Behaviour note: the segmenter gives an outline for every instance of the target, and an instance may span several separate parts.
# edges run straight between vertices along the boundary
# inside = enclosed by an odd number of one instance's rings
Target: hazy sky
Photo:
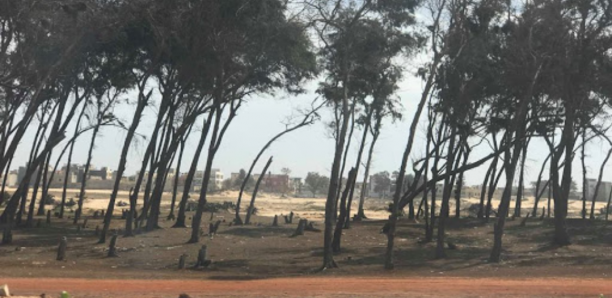
[[[284,129],[283,120],[294,112],[296,108],[307,107],[315,97],[316,82],[312,82],[307,85],[309,91],[305,94],[295,97],[282,94],[251,98],[239,111],[237,116],[227,132],[214,163],[214,168],[219,168],[227,177],[242,168],[248,169],[252,160],[263,145],[273,136]],[[254,171],[258,174],[270,155],[275,156],[270,171],[277,173],[284,167],[291,168],[292,176],[303,177],[312,170],[328,176],[333,158],[334,143],[327,132],[325,125],[331,118],[331,114],[327,111],[322,114],[322,121],[284,136],[267,151]],[[392,172],[398,170],[402,154],[407,141],[409,127],[420,96],[422,83],[407,71],[405,80],[401,85],[398,94],[403,105],[404,120],[396,123],[384,123],[383,129],[375,150],[371,173],[382,171]],[[92,162],[96,167],[107,166],[112,169],[116,169],[125,134],[125,132],[116,128],[106,127],[101,132],[96,144]],[[533,140],[529,148],[526,181],[536,180],[541,163],[548,154],[548,149],[542,140]],[[590,178],[596,178],[602,161],[608,149],[607,145],[595,140],[587,148],[587,164]],[[131,175],[139,169],[146,142],[141,140],[132,146],[128,159],[127,175]],[[73,162],[85,164],[91,133],[87,133],[79,138],[76,147]],[[24,165],[28,155],[34,129],[33,128],[21,144],[11,168]],[[156,109],[148,106],[138,131],[142,135],[150,135],[154,125]],[[412,156],[414,158],[423,156],[425,143],[424,125],[426,118],[422,117]],[[180,172],[186,172],[196,146],[199,133],[195,128],[186,148],[184,165]],[[486,165],[471,171],[466,175],[467,185],[476,185],[481,183],[487,168]],[[129,123],[133,112],[133,107],[125,104],[116,108],[115,113]],[[470,160],[475,160],[489,153],[488,145],[483,144],[471,154]],[[360,132],[354,134],[349,160],[350,164],[354,164]],[[580,187],[582,178],[579,156],[574,161],[574,179]],[[604,173],[604,180],[611,180],[612,172],[608,166]],[[206,155],[204,151],[200,160],[200,170],[204,167]],[[54,160],[61,149],[57,149],[55,153]],[[202,123],[198,119],[198,130]]]

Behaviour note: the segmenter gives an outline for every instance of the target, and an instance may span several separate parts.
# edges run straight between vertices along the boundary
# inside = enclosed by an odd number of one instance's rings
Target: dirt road
[[[589,297],[598,298],[602,294],[607,297],[612,294],[612,284],[610,279],[569,279],[565,278],[535,279],[499,279],[487,278],[483,279],[463,278],[384,278],[316,277],[267,279],[242,281],[228,280],[103,280],[81,279],[44,279],[0,278],[0,284],[8,284],[15,295],[39,295],[46,292],[47,297],[55,297],[61,290],[68,290],[72,297],[81,298],[106,297],[149,297],[170,298],[177,297],[181,293],[186,293],[193,297],[353,297],[533,297]]]

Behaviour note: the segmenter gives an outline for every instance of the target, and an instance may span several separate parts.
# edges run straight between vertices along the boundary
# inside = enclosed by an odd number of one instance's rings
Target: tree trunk
[[[38,192],[42,177],[45,171],[44,170],[44,166],[46,162],[39,167],[37,176],[36,177],[32,195],[29,206],[29,208],[27,216],[26,226],[29,227],[33,227],[34,221],[33,223],[33,218],[35,210],[37,195],[38,197]],[[48,156],[45,160],[49,160]],[[41,202],[45,200],[41,198]]]
[[[59,261],[65,261],[66,259],[67,240],[67,236],[66,238],[65,236],[61,238],[58,248],[57,256],[56,260]]]
[[[602,180],[604,170],[606,165],[612,154],[612,147],[608,152],[605,158],[600,167],[599,175],[598,178],[594,192],[592,196],[590,214],[589,218],[592,220],[596,219],[595,218],[594,212],[595,210],[595,205],[599,190]]]
[[[528,140],[523,148],[522,152],[519,177],[518,187],[515,206],[514,216],[517,217],[521,217],[522,202],[524,194],[524,173],[525,165],[527,154],[527,150],[529,142],[529,140]]]
[[[105,243],[106,235],[110,227],[116,199],[119,189],[122,177],[126,169],[127,157],[131,143],[137,128],[139,126],[143,111],[147,104],[149,97],[143,97],[141,92],[134,114],[132,122],[127,132],[122,149],[118,166],[112,192],[111,193],[109,202],[104,217],[104,223],[98,243]],[[130,214],[126,222],[130,222],[130,224],[126,224],[126,235],[131,235],[132,227],[131,221],[133,219],[135,208],[132,203],[132,195],[131,193],[129,198],[130,202]]]
[[[538,178],[536,182],[534,205],[532,216],[535,217],[537,216],[538,206],[541,197],[548,186],[550,182],[550,178],[547,182],[542,189],[541,193],[540,191],[541,181],[545,166],[547,162],[550,159],[551,155],[550,153],[543,163],[539,173]]]
[[[586,129],[583,129],[582,134],[583,141],[583,145],[581,147],[581,161],[583,178],[582,185],[582,204],[581,215],[582,219],[586,219],[586,202],[588,194],[587,191],[588,190],[587,183],[587,170],[585,162],[586,133]],[[595,197],[594,195],[593,198],[593,202],[594,204]]]
[[[355,179],[359,172],[359,169],[361,165],[361,160],[363,153],[368,132],[371,115],[369,115],[365,126],[358,152],[356,163],[354,168],[355,170]],[[345,216],[344,227],[342,227],[346,229],[350,228],[350,224],[351,216],[350,217],[354,192],[354,188],[355,182],[353,181],[350,191],[348,199],[347,210],[347,215]]]
[[[445,225],[447,217],[445,214],[447,214],[449,209],[449,203],[453,185],[450,181],[452,177],[447,176],[444,183],[444,193],[443,193],[439,219],[438,224],[437,241],[435,257],[437,259],[446,258],[445,247]],[[456,129],[451,126],[451,134],[449,140],[449,145],[447,151],[447,163],[446,167],[447,175],[453,170],[455,155]]]
[[[44,169],[42,175],[42,184],[41,199],[39,203],[39,207],[37,213],[38,216],[44,216],[45,214],[45,206],[48,193],[47,191],[48,189],[48,185],[52,181],[48,180],[48,171],[50,164],[51,156],[51,152],[49,152],[47,160],[45,164],[44,162]]]
[[[176,222],[173,226],[173,228],[185,228],[186,226],[185,221],[186,217],[185,213],[186,209],[186,205],[189,198],[189,194],[193,180],[196,172],[200,157],[210,126],[212,119],[213,115],[212,111],[204,121],[198,145],[197,146],[184,184],[182,197],[179,203],[179,208]]]
[[[341,196],[340,203],[340,213],[335,227],[335,231],[333,237],[332,248],[334,253],[340,253],[341,249],[341,242],[342,230],[345,222],[348,215],[347,204],[347,198],[351,188],[353,188],[353,184],[356,177],[356,170],[357,169],[353,168],[349,171],[346,185],[344,190]]]
[[[263,169],[261,174],[258,179],[256,183],[250,203],[245,218],[245,222],[243,222],[247,225],[250,224],[250,219],[254,209],[254,205],[258,190],[261,182],[266,174],[269,167],[273,160],[273,157],[271,156],[266,164]]]
[[[185,139],[181,141],[178,159],[176,165],[175,175],[173,185],[172,193],[172,197],[169,215],[167,216],[167,220],[174,220],[175,218],[174,212],[178,187],[179,180],[180,174],[180,167],[182,162],[183,154],[185,146],[186,138]]]
[[[364,173],[364,177],[362,187],[360,194],[359,207],[357,216],[365,220],[367,218],[364,211],[364,204],[368,186],[370,168],[374,150],[375,145],[379,135],[382,118],[377,118],[376,123],[372,132],[372,138],[368,152],[367,162],[366,163]]]
[[[83,176],[82,175],[81,188],[79,194],[78,207],[74,217],[73,224],[77,224],[81,216],[83,210],[82,208],[85,197],[86,184],[89,172],[89,168],[91,163],[92,155],[98,131],[99,131],[99,121],[94,128],[90,142],[87,160],[85,166]]]

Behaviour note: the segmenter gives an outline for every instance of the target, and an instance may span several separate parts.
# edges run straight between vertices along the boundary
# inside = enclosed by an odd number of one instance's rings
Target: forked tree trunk
[[[354,167],[349,171],[346,185],[344,190],[341,196],[340,203],[340,212],[339,217],[337,221],[333,237],[332,248],[334,253],[340,253],[341,249],[341,242],[342,230],[345,222],[348,215],[347,204],[347,198],[351,188],[353,188],[353,184],[355,180],[356,176],[356,171]]]

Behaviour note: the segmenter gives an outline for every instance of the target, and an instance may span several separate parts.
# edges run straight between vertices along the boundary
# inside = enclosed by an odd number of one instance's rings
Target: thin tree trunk
[[[180,167],[182,163],[183,154],[185,146],[185,143],[186,139],[185,139],[181,142],[180,146],[178,159],[176,165],[175,175],[173,183],[172,196],[171,204],[170,209],[169,215],[167,216],[167,220],[173,220],[175,219],[174,210],[175,210],[176,198],[177,193],[180,174]]]
[[[588,189],[587,184],[587,170],[585,162],[585,151],[586,143],[584,143],[583,144],[581,148],[581,161],[583,178],[582,185],[582,204],[581,215],[582,219],[586,219],[586,202],[588,194],[587,193]],[[583,129],[582,133],[583,143],[585,139],[586,129]],[[595,198],[595,196],[593,196],[593,201]]]
[[[538,205],[541,198],[541,197],[548,186],[549,182],[550,184],[550,179],[547,181],[541,192],[540,191],[541,182],[543,173],[547,162],[550,159],[551,155],[550,153],[547,158],[544,161],[540,170],[536,183],[534,205],[533,209],[532,216],[536,218],[538,210]]]
[[[445,226],[448,212],[449,208],[449,203],[452,190],[452,184],[450,181],[451,177],[447,176],[444,183],[444,193],[443,193],[439,219],[438,224],[435,259],[446,258],[445,247]],[[447,156],[446,170],[448,176],[452,172],[456,153],[454,153],[455,148],[456,136],[456,129],[453,127],[451,127],[451,134],[449,140],[449,145],[447,151]]]
[[[129,152],[129,148],[131,144],[137,128],[139,126],[142,114],[150,96],[143,96],[141,92],[134,114],[133,119],[127,132],[122,149],[114,183],[109,202],[105,213],[103,229],[101,231],[98,243],[105,243],[106,238],[112,219],[116,199],[122,178],[126,168],[127,160],[127,156]],[[130,214],[128,215],[129,221],[133,220],[135,208],[132,204],[132,196],[130,193]],[[126,235],[131,235],[132,228],[132,224],[126,224]]]
[[[86,184],[92,157],[93,150],[95,145],[95,141],[99,130],[99,123],[97,123],[93,131],[88,152],[88,155],[83,174],[81,184],[81,188],[79,193],[79,197],[77,210],[74,217],[73,224],[77,224],[81,216],[83,209],[83,204],[85,197]]]
[[[372,160],[374,149],[376,142],[380,133],[380,129],[382,117],[378,117],[376,121],[373,132],[371,130],[372,138],[368,152],[367,162],[366,163],[364,173],[364,178],[360,195],[358,214],[358,217],[365,219],[367,218],[364,211],[364,206],[365,198],[367,191],[369,178],[369,174]]]
[[[256,182],[252,197],[245,217],[245,222],[243,222],[247,225],[250,224],[250,220],[251,216],[254,211],[254,207],[255,201],[260,184],[266,174],[269,167],[273,160],[273,157],[271,156],[266,164],[263,169],[261,174]]]
[[[73,141],[70,146],[66,168],[62,190],[62,198],[60,208],[59,218],[63,218],[64,214],[66,199],[67,188],[70,175],[71,165],[74,149],[74,148],[79,131],[79,127],[83,116],[85,112],[86,104],[84,104],[82,109],[78,117],[73,136]]]
[[[358,175],[364,148],[369,129],[370,120],[368,120],[364,129],[361,141],[358,152],[356,163],[354,168],[356,177]],[[347,209],[347,214],[345,217],[344,224],[343,228],[347,229],[350,228],[351,212],[352,203],[354,192],[354,180],[350,189],[348,200]],[[371,115],[367,117],[371,119]]]
[[[37,213],[38,216],[44,216],[45,214],[45,206],[48,193],[47,191],[48,189],[48,185],[52,181],[48,180],[48,171],[50,163],[51,157],[51,153],[49,153],[48,156],[47,160],[44,165],[44,167],[42,179],[42,184],[41,199],[39,203],[39,207]]]
[[[527,154],[527,150],[529,142],[529,140],[528,140],[523,148],[522,152],[521,161],[518,187],[516,199],[514,215],[516,217],[521,217],[522,202],[524,194],[524,173],[525,165]]]
[[[357,169],[353,168],[348,172],[347,182],[344,190],[341,196],[340,203],[340,212],[339,217],[336,224],[333,238],[332,247],[334,253],[340,253],[341,249],[341,241],[342,231],[347,215],[348,217],[347,202],[347,198],[351,188],[353,188],[353,184],[355,180]]]
[[[596,219],[595,218],[594,212],[595,210],[595,205],[599,190],[602,180],[605,167],[612,154],[612,147],[608,152],[605,158],[600,167],[599,175],[598,178],[594,192],[592,196],[590,214],[589,218],[592,220]]]
[[[186,226],[185,221],[186,217],[185,213],[186,209],[186,205],[189,198],[189,194],[194,177],[196,172],[200,157],[210,126],[212,119],[213,115],[212,111],[208,116],[208,118],[205,118],[202,129],[199,142],[196,148],[193,159],[184,184],[182,197],[179,203],[179,208],[176,221],[172,228],[185,228]]]

